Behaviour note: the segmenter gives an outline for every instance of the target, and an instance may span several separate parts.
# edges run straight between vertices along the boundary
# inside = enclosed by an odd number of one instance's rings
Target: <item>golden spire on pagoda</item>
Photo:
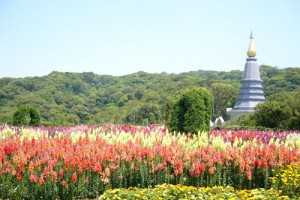
[[[248,57],[255,57],[256,55],[256,51],[254,47],[253,41],[252,41],[254,37],[253,36],[252,31],[251,29],[250,40],[251,38],[250,43],[247,53]]]

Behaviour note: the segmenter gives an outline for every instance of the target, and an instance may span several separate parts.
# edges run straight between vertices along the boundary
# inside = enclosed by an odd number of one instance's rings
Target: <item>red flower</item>
[[[111,164],[113,165],[109,165],[111,166],[109,167],[111,172],[112,172],[119,168],[117,165]]]
[[[191,170],[190,168],[190,173],[196,177],[197,179],[201,174],[201,173],[205,171],[205,164],[200,162],[197,162],[193,164]]]
[[[18,150],[18,148],[16,144],[7,144],[7,146],[6,144],[4,148],[6,155],[10,155],[14,152]]]
[[[101,173],[102,171],[102,166],[98,163],[97,162],[93,168],[94,171],[98,173]]]
[[[16,174],[17,180],[21,180],[22,179],[22,175],[21,172],[19,172]]]
[[[72,182],[74,185],[77,181],[77,175],[75,171],[72,175]]]
[[[59,171],[59,178],[63,178],[64,176],[64,172],[61,168]]]

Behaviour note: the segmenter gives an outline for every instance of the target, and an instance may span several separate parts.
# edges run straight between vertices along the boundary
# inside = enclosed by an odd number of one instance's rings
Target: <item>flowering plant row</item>
[[[42,196],[47,199],[56,198],[69,199],[73,197],[88,198],[94,198],[101,195],[105,190],[113,188],[142,187],[148,187],[166,183],[199,186],[225,186],[229,185],[238,189],[264,188],[268,189],[271,183],[270,178],[275,176],[276,168],[300,161],[299,143],[300,137],[298,132],[284,132],[280,134],[276,132],[230,131],[213,131],[209,133],[200,133],[196,135],[169,133],[164,127],[154,126],[149,127],[117,126],[110,125],[101,127],[96,126],[37,128],[29,128],[4,126],[0,127],[1,138],[0,143],[0,198],[8,198],[13,199],[17,198],[30,199]]]
[[[267,190],[262,188],[249,190],[236,190],[232,187],[229,186],[225,187],[220,186],[208,187],[199,187],[178,185],[162,184],[163,185],[158,185],[153,188],[148,188],[144,189],[138,188],[131,188],[125,189],[123,188],[119,189],[119,188],[107,190],[99,199],[101,200],[128,199],[139,199],[144,200],[153,199],[162,200],[185,199],[209,199],[213,200],[226,199],[267,199],[271,200],[290,199],[289,197],[281,194],[277,191],[273,189]]]

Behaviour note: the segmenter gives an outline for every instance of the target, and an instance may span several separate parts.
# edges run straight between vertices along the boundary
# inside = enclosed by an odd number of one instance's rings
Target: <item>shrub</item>
[[[39,126],[40,122],[40,117],[39,112],[30,105],[22,105],[24,106],[20,106],[14,114],[13,119],[13,125],[18,126],[22,125],[27,126]]]
[[[264,103],[258,104],[255,108],[255,112],[253,117],[256,123],[256,125],[265,127],[270,128],[282,128],[283,124],[282,122],[290,117],[291,117],[292,113],[291,109],[285,104],[281,102],[273,101],[267,101]]]

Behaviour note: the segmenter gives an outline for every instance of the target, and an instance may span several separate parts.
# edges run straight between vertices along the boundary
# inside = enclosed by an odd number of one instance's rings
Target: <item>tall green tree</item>
[[[210,131],[210,121],[212,114],[211,115],[212,107],[212,100],[210,92],[204,88],[198,87],[196,88],[189,89],[183,92],[179,99],[175,103],[171,109],[171,116],[169,121],[168,128],[172,131],[177,132],[196,133],[199,131]]]

